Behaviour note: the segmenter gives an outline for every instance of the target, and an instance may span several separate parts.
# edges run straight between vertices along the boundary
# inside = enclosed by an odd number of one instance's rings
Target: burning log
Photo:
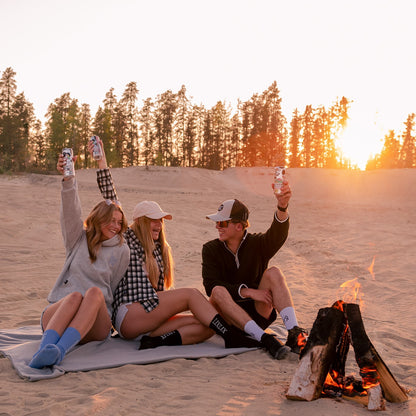
[[[345,304],[346,315],[351,332],[352,343],[354,348],[356,360],[360,368],[360,373],[363,378],[364,388],[369,388],[375,382],[374,377],[368,374],[369,366],[377,375],[377,380],[381,385],[385,398],[390,402],[401,403],[408,400],[407,394],[405,393],[379,355],[366,334],[360,310],[357,304]]]
[[[293,400],[313,400],[322,396],[343,397],[362,402],[365,396],[369,410],[385,410],[384,398],[391,402],[401,403],[408,400],[406,393],[397,382],[377,352],[366,334],[359,306],[338,301],[330,308],[320,309],[305,347],[301,353],[299,366],[293,377],[287,393],[287,398]],[[353,346],[356,360],[359,367],[362,380],[358,382],[352,377],[345,377],[345,364],[350,343]]]
[[[287,398],[293,400],[305,400],[310,401],[320,397],[325,380],[331,365],[336,356],[336,348],[343,331],[345,321],[343,312],[334,308],[322,308],[319,311],[305,346],[301,353],[299,366],[293,378],[287,394]]]

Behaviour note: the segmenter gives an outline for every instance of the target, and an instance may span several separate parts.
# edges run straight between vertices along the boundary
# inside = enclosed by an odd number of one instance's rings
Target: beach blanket
[[[5,330],[0,330],[0,354],[10,359],[19,376],[30,381],[59,377],[67,372],[86,371],[122,366],[128,364],[147,364],[170,360],[178,358],[193,359],[204,357],[220,358],[232,354],[240,354],[248,351],[255,350],[255,348],[224,348],[224,342],[219,336],[215,335],[203,343],[193,345],[167,346],[144,350],[138,350],[139,340],[130,341],[119,338],[109,338],[104,341],[97,341],[77,346],[67,354],[60,365],[35,370],[27,365],[38,348],[41,337],[41,328],[37,325]],[[287,331],[279,326],[271,328],[282,341],[286,338]]]

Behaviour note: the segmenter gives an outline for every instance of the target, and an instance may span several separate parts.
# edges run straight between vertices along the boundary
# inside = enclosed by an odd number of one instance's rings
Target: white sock
[[[265,332],[264,331],[254,320],[251,320],[246,323],[244,327],[244,331],[249,335],[255,339],[260,342],[262,336]]]
[[[298,326],[298,324],[294,308],[292,307],[287,307],[280,311],[280,315],[287,330],[289,330],[296,326]]]

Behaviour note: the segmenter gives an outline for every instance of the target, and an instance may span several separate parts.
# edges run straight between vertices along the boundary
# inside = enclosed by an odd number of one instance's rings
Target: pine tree
[[[33,159],[32,166],[41,169],[45,168],[46,160],[46,143],[44,135],[42,131],[42,125],[40,120],[37,120],[34,124],[34,130],[30,140],[30,146],[31,152]]]
[[[30,130],[34,120],[34,114],[33,105],[27,101],[23,93],[16,95],[17,85],[15,79],[16,74],[10,66],[4,71],[0,80],[0,171],[11,170],[25,170],[30,157],[29,152],[29,144]]]
[[[400,160],[401,164],[401,167],[406,168],[411,168],[416,166],[415,161],[415,136],[412,135],[412,132],[415,126],[415,121],[416,113],[408,114],[408,117],[405,123],[405,130],[403,134],[403,142],[401,150]]]
[[[177,101],[177,108],[175,116],[174,125],[173,155],[173,157],[177,159],[177,165],[186,166],[185,145],[186,140],[185,137],[187,128],[189,113],[189,108],[190,106],[188,97],[186,95],[186,89],[183,84],[181,88],[176,95]]]
[[[48,108],[46,125],[45,126],[45,135],[48,147],[47,151],[46,164],[47,169],[54,170],[56,163],[57,155],[61,153],[63,148],[68,147],[73,148],[74,155],[78,155],[82,145],[80,133],[80,122],[78,101],[71,98],[69,93],[65,93],[60,97],[54,100],[54,103],[50,104]]]
[[[120,102],[120,107],[122,108],[125,119],[126,126],[125,149],[125,155],[126,165],[129,166],[137,165],[139,157],[139,144],[138,140],[139,138],[137,121],[138,122],[137,96],[139,91],[135,82],[131,82],[127,85]]]
[[[400,151],[400,143],[398,139],[396,139],[394,130],[390,130],[388,134],[385,136],[384,141],[383,147],[378,157],[376,166],[377,168],[386,169],[397,168],[399,163]]]
[[[153,163],[154,157],[154,139],[153,141],[154,134],[152,128],[154,123],[152,110],[153,108],[153,104],[151,98],[146,98],[148,99],[144,100],[142,108],[140,109],[138,118],[140,123],[140,127],[139,127],[141,143],[143,144],[143,148],[141,152],[143,162],[145,166]]]
[[[174,118],[177,107],[177,102],[175,94],[174,95],[170,89],[164,93],[157,96],[155,104],[155,137],[157,149],[156,165],[170,166],[174,160],[173,157],[173,128]]]
[[[85,167],[89,166],[93,162],[89,158],[88,145],[88,141],[92,134],[91,129],[91,115],[90,108],[89,104],[82,104],[80,111],[80,136],[82,143],[80,147],[80,156],[82,150],[82,160],[77,161],[79,167]]]
[[[303,137],[302,144],[303,152],[302,157],[303,163],[302,165],[307,168],[311,167],[311,155],[313,132],[313,128],[314,124],[313,117],[313,110],[311,105],[307,105],[304,112],[302,117]]]
[[[300,161],[299,148],[300,144],[301,122],[301,118],[297,109],[295,109],[293,115],[291,122],[290,139],[289,138],[290,143],[290,147],[289,166],[296,168],[301,166]]]

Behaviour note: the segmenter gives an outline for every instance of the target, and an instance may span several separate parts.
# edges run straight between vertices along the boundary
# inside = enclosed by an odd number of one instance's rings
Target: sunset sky
[[[177,92],[183,83],[195,103],[211,107],[220,99],[235,105],[238,99],[247,100],[255,93],[262,93],[275,79],[281,94],[283,111],[289,120],[295,107],[303,112],[306,105],[330,107],[342,95],[354,101],[350,114],[351,120],[342,145],[343,152],[362,167],[369,155],[380,151],[384,135],[391,129],[401,133],[407,115],[416,111],[416,28],[413,2],[400,0],[361,0],[357,1],[315,0],[288,1],[272,0],[212,0],[208,1],[188,0],[122,0],[118,1],[102,0],[0,0],[1,25],[0,72],[9,67],[14,68],[19,92],[24,91],[27,99],[34,104],[37,117],[43,121],[48,105],[67,91],[81,103],[89,103],[93,115],[112,86],[119,99],[127,83],[136,80],[139,90],[139,107],[142,100],[170,90]]]

